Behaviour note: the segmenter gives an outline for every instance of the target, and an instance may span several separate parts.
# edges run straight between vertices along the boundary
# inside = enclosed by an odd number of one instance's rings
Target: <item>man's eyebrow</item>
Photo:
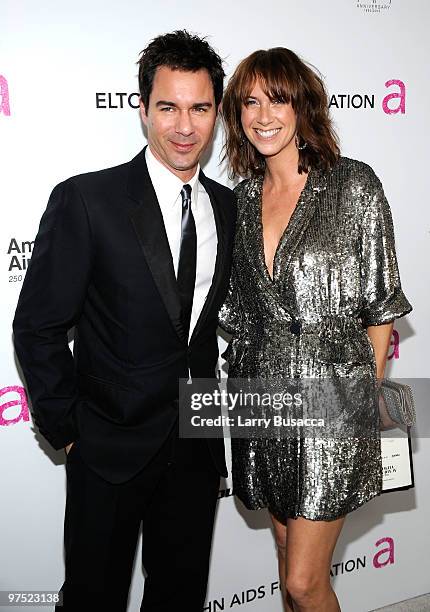
[[[176,107],[176,105],[174,102],[165,100],[160,100],[156,102],[156,107],[163,106],[172,106]]]
[[[156,107],[167,106],[169,106],[177,108],[177,104],[171,101],[165,100],[160,100],[156,102]],[[214,105],[210,102],[198,102],[193,104],[191,108],[199,108],[203,107],[210,108]]]

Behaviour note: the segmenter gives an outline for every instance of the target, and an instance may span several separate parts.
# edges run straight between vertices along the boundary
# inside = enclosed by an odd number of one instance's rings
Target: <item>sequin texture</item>
[[[220,313],[220,325],[233,336],[224,356],[229,363],[229,376],[236,378],[350,378],[359,375],[374,378],[376,370],[373,350],[366,332],[366,326],[386,323],[406,314],[412,309],[401,288],[397,263],[391,213],[380,182],[371,168],[364,163],[341,157],[330,171],[312,169],[289,223],[282,236],[275,254],[272,280],[265,264],[261,214],[262,176],[242,181],[235,190],[238,201],[238,220],[229,293]],[[346,408],[350,436],[341,438],[232,439],[232,471],[234,492],[249,509],[267,507],[281,520],[300,516],[314,520],[333,520],[357,508],[380,493],[382,489],[382,470],[378,416],[371,406],[352,405]],[[353,437],[362,414],[375,414],[371,436]]]

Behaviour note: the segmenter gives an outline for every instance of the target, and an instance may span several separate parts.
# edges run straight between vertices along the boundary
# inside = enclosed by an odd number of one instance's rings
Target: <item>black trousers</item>
[[[90,469],[83,461],[79,452],[79,441],[72,446],[66,459],[67,494],[64,529],[65,555],[65,581],[62,587],[63,605],[54,610],[66,612],[126,612],[127,602],[139,530],[142,522],[142,560],[146,575],[143,598],[140,610],[146,612],[201,612],[205,601],[214,517],[220,478],[212,460],[205,440],[178,438],[175,427],[167,441],[147,466],[129,481],[118,485],[107,482]]]

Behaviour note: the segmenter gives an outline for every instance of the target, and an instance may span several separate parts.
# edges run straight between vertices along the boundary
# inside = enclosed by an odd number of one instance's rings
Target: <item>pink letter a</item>
[[[392,352],[388,355],[388,360],[395,359],[399,359],[399,346],[400,340],[398,331],[393,329],[390,343],[390,347],[394,347],[393,348]]]
[[[6,79],[0,74],[0,99],[1,97],[0,106],[0,113],[3,112],[5,116],[10,116],[9,95],[8,84]]]
[[[389,564],[394,564],[394,541],[391,537],[387,537],[381,539],[376,542],[376,547],[383,543],[387,543],[388,546],[378,551],[375,555],[373,559],[373,566],[376,568],[380,568],[385,566]],[[388,555],[385,560],[379,560],[384,555]]]
[[[18,386],[11,386],[0,389],[0,396],[13,392],[18,393],[19,399],[12,400],[8,401],[0,406],[0,426],[12,425],[20,421],[29,421],[29,411],[25,388]],[[7,419],[3,416],[6,410],[13,406],[21,406],[21,409],[17,417],[13,419]]]
[[[383,99],[382,104],[383,109],[386,114],[396,114],[400,112],[405,115],[405,108],[406,88],[404,82],[396,79],[393,79],[386,82],[384,86],[389,87],[393,85],[397,85],[401,91],[398,93],[394,92],[388,95]],[[397,98],[401,99],[397,108],[390,108],[388,105],[389,100]]]

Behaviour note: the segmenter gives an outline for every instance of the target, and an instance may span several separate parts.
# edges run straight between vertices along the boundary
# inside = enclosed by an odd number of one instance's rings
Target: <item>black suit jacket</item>
[[[214,213],[218,242],[215,270],[211,288],[189,343],[181,324],[179,299],[171,254],[159,205],[148,173],[143,149],[131,162],[112,168],[70,178],[54,188],[36,238],[32,257],[21,292],[13,325],[16,351],[25,376],[33,406],[33,418],[40,431],[56,450],[79,438],[80,453],[89,466],[110,482],[124,482],[139,471],[157,451],[172,429],[178,416],[178,379],[187,377],[189,368],[194,378],[209,378],[214,376],[218,353],[216,332],[218,311],[227,291],[236,213],[233,193],[227,188],[209,179],[201,172],[199,178],[210,198]],[[223,440],[213,439],[208,442],[214,462],[220,474],[227,475]],[[75,326],[74,356],[68,348],[68,330]]]

